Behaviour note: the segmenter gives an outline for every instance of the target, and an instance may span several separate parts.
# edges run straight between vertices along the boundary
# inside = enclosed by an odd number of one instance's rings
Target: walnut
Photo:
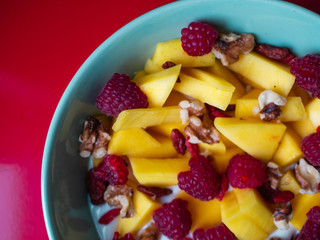
[[[205,124],[204,123],[200,118],[195,116],[191,116],[189,120],[189,124],[184,128],[185,133],[190,137],[189,142],[194,144],[202,142],[210,144],[216,143],[220,141],[219,135],[218,131],[214,128],[212,124],[211,125]]]
[[[135,216],[135,211],[133,205],[133,192],[132,188],[126,185],[114,185],[116,186],[109,185],[107,189],[104,194],[104,199],[111,207],[114,206],[121,206],[120,217],[123,218],[131,218]]]
[[[278,189],[279,183],[280,180],[283,175],[279,169],[279,166],[276,164],[272,162],[269,162],[267,165],[267,172],[268,180],[270,183],[271,188],[275,190]]]
[[[254,35],[250,34],[243,34],[239,35],[232,33],[231,33],[227,35],[221,34],[214,45],[212,51],[218,59],[220,59],[223,65],[226,66],[235,62],[238,61],[240,53],[241,54],[247,54],[253,50],[255,44],[254,39]]]
[[[107,145],[111,138],[102,125],[102,124],[99,120],[92,116],[89,116],[85,122],[82,134],[80,135],[79,140],[81,142],[80,149],[80,156],[84,158],[90,157],[91,155],[96,158],[100,158],[104,157],[107,153]]]
[[[302,158],[301,158],[298,165],[297,163],[295,167],[295,172],[297,180],[302,188],[298,191],[303,194],[314,194],[318,193],[318,188],[320,181],[320,174],[318,170],[313,166],[309,164]]]
[[[275,212],[273,214],[274,219],[274,223],[277,227],[277,228],[281,230],[285,230],[289,229],[290,226],[289,223],[292,218],[292,207],[290,202],[286,202],[288,203],[279,203],[279,206],[275,208]]]
[[[154,222],[151,222],[149,226],[143,230],[139,238],[139,240],[158,240],[160,235],[159,236],[159,232]]]
[[[180,111],[180,117],[182,121],[182,124],[184,124],[188,122],[189,121],[189,117],[193,115],[200,117],[204,115],[206,111],[205,105],[201,102],[199,100],[195,100],[187,101],[189,100],[184,100],[179,103]]]
[[[281,111],[280,107],[285,105],[287,101],[288,100],[284,97],[270,90],[266,90],[259,94],[258,100],[261,111],[260,112],[260,117],[262,120],[269,121],[273,120],[281,116],[282,111]]]

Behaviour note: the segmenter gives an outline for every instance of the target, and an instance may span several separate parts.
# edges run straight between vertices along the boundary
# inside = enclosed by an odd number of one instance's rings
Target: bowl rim
[[[50,217],[49,209],[52,204],[52,199],[49,198],[49,186],[50,180],[47,173],[50,172],[50,165],[52,153],[53,151],[52,146],[57,136],[58,123],[63,117],[64,110],[67,106],[69,101],[68,98],[76,86],[80,77],[86,70],[89,65],[107,48],[119,37],[127,32],[128,30],[154,16],[162,13],[168,10],[178,8],[181,4],[186,5],[192,5],[196,3],[191,0],[181,0],[166,4],[147,12],[131,21],[112,34],[97,47],[89,56],[80,67],[70,81],[59,101],[56,108],[49,127],[45,142],[42,160],[41,175],[41,198],[43,214],[46,228],[49,239],[55,239],[56,235],[54,232],[52,227],[54,219],[52,215]],[[276,6],[287,8],[287,9],[297,11],[301,15],[305,15],[309,18],[313,18],[320,23],[320,15],[312,11],[289,2],[278,0],[248,0],[245,2],[264,2]],[[222,2],[226,0],[198,0],[197,4],[204,2]],[[238,1],[236,0],[228,0],[231,1]]]

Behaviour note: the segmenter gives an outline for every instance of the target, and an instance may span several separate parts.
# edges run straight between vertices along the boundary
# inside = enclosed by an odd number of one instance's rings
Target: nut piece
[[[107,145],[111,138],[102,125],[102,124],[99,120],[94,117],[90,115],[85,122],[83,131],[81,135],[79,137],[79,142],[81,142],[80,149],[79,153],[81,157],[86,158],[91,156],[91,155],[96,158],[100,158],[104,157],[107,153]]]
[[[275,212],[273,213],[274,219],[274,223],[277,227],[277,228],[281,230],[285,230],[289,229],[289,222],[292,218],[292,207],[290,202],[286,202],[288,203],[279,203],[279,206],[275,208]]]
[[[172,190],[168,188],[153,187],[141,185],[140,184],[137,188],[137,190],[151,197],[152,200],[154,200],[161,197],[169,195],[172,193]]]
[[[302,188],[298,191],[303,194],[314,194],[318,193],[318,188],[320,181],[320,174],[317,169],[313,166],[309,164],[302,158],[301,158],[298,165],[297,163],[295,167],[295,172],[297,180]]]
[[[149,226],[143,230],[139,238],[139,240],[158,240],[159,238],[159,232],[154,222],[151,222]]]
[[[133,192],[132,188],[126,185],[114,185],[116,186],[109,185],[107,189],[104,194],[104,199],[109,205],[110,206],[119,206],[121,207],[120,216],[122,218],[131,218],[135,216],[135,211],[133,205]]]
[[[195,144],[203,142],[209,144],[218,143],[220,140],[218,131],[213,127],[213,125],[209,126],[204,124],[202,120],[198,117],[194,116],[191,116],[189,120],[189,124],[184,128],[185,133],[190,137],[188,141],[191,143]]]
[[[213,47],[212,51],[217,58],[221,60],[222,64],[225,66],[229,65],[238,61],[240,53],[241,54],[247,54],[253,50],[255,44],[254,39],[254,35],[250,34],[243,34],[239,35],[232,33],[231,33],[227,35],[221,34],[220,36]]]
[[[261,111],[260,112],[260,117],[262,120],[269,121],[273,120],[281,116],[282,111],[281,111],[280,107],[285,105],[287,101],[288,100],[284,97],[270,90],[265,90],[259,95],[258,100]]]
[[[275,190],[278,189],[279,184],[280,180],[283,175],[279,169],[279,166],[273,162],[269,162],[267,165],[267,172],[268,180],[270,183],[271,188]]]
[[[206,111],[205,105],[200,101],[199,100],[195,100],[187,101],[189,100],[184,100],[179,103],[180,111],[180,117],[182,121],[182,124],[184,124],[188,122],[189,121],[189,117],[193,115],[200,117],[204,115]]]

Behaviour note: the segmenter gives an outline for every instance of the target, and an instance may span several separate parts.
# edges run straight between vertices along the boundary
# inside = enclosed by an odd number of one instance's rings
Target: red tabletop
[[[0,239],[34,239],[48,239],[43,218],[41,200],[40,183],[42,156],[45,140],[51,119],[59,100],[72,77],[88,56],[109,36],[128,22],[154,8],[172,2],[172,0],[146,0],[124,1],[99,0],[89,1],[80,0],[64,1],[26,1],[18,0],[6,1],[2,0],[0,4],[0,104],[1,121],[0,186]],[[319,13],[320,7],[318,0],[290,1]]]

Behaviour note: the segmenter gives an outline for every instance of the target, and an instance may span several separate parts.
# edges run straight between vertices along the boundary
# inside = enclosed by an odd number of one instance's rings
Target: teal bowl
[[[78,154],[78,139],[85,118],[90,114],[97,112],[95,105],[95,99],[106,82],[115,72],[124,73],[131,75],[136,71],[142,69],[147,58],[152,56],[155,47],[158,42],[180,37],[180,30],[192,21],[203,21],[211,24],[219,30],[242,33],[255,33],[258,42],[290,47],[297,56],[302,56],[308,53],[320,53],[320,18],[317,14],[287,2],[267,0],[194,0],[174,2],[154,10],[134,20],[119,30],[97,48],[81,67],[70,82],[61,99],[54,114],[48,133],[44,150],[43,158],[41,184],[43,211],[49,239],[75,239],[79,240],[92,239],[100,239],[90,214],[85,186],[85,177],[88,167],[88,161],[80,158]]]

